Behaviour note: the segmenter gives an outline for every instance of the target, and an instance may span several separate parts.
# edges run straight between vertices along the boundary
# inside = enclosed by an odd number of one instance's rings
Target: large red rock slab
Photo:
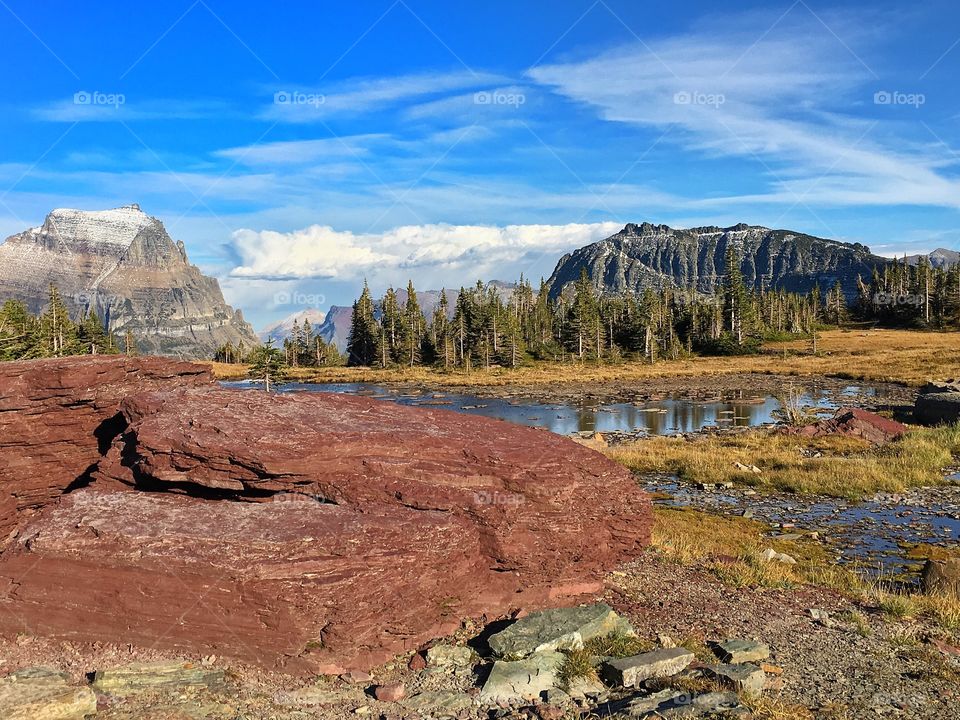
[[[240,390],[185,391],[174,393],[149,393],[126,398],[120,406],[128,426],[98,469],[97,484],[116,482],[151,490],[160,489],[256,501],[280,492],[301,493],[353,508],[398,507],[445,512],[470,521],[479,529],[483,550],[498,570],[520,571],[528,584],[563,581],[569,578],[597,580],[603,571],[648,545],[651,522],[650,499],[639,490],[630,472],[596,452],[547,431],[524,427],[503,421],[331,393],[270,394]]]
[[[307,499],[256,503],[203,500],[186,496],[141,492],[103,492],[86,487],[69,494],[30,524],[0,559],[0,632],[45,635],[72,641],[128,643],[166,651],[223,655],[294,672],[338,672],[348,669],[365,669],[457,628],[461,618],[549,600],[546,587],[521,592],[525,580],[516,574],[496,572],[483,551],[479,529],[466,518],[441,510],[416,510],[396,504],[360,508],[321,503]]]
[[[8,537],[17,524],[18,513],[26,515],[58,496],[69,486],[90,471],[118,428],[109,427],[109,420],[117,414],[120,401],[131,392],[176,387],[214,385],[209,369],[201,365],[154,357],[86,356],[0,363],[0,540]]]
[[[896,421],[859,408],[841,408],[835,413],[834,417],[817,421],[805,426],[794,428],[785,428],[784,432],[805,437],[819,437],[838,434],[862,439],[875,444],[883,444],[900,438],[907,430],[906,426]]]

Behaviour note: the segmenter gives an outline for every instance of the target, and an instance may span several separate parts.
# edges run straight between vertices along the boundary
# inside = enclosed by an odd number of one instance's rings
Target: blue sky
[[[135,202],[163,221],[200,267],[219,278],[229,301],[243,308],[257,326],[302,306],[349,302],[365,276],[376,290],[412,276],[422,288],[549,274],[560,254],[610,233],[627,222],[662,222],[675,226],[761,224],[867,244],[882,255],[960,246],[960,87],[960,11],[953,2],[904,3],[645,3],[611,0],[457,3],[416,0],[260,4],[206,0],[146,4],[0,0],[6,71],[0,77],[0,235],[37,225],[55,206],[100,209]]]

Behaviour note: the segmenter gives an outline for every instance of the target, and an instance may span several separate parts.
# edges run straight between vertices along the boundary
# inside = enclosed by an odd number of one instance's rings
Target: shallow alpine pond
[[[329,392],[358,395],[396,402],[406,405],[432,407],[501,419],[523,425],[542,427],[561,435],[585,432],[608,432],[658,435],[693,432],[708,428],[741,427],[767,424],[775,421],[774,413],[780,406],[780,401],[771,395],[759,394],[746,389],[720,391],[693,397],[673,395],[654,400],[631,402],[605,402],[588,397],[568,402],[545,402],[515,397],[503,398],[362,383],[288,383],[279,387],[279,392]],[[808,389],[800,397],[802,403],[826,411],[836,409],[845,397],[869,396],[874,392],[870,387],[851,386],[838,393]],[[259,387],[248,382],[222,383],[230,387]]]

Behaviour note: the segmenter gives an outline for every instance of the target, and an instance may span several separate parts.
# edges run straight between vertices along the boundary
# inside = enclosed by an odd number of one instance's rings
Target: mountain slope
[[[326,313],[316,308],[304,308],[262,329],[258,334],[261,340],[265,341],[273,339],[275,346],[281,345],[284,340],[290,337],[294,323],[302,324],[306,319],[313,329],[322,325],[326,317]]]
[[[47,304],[50,284],[56,285],[75,318],[92,308],[114,334],[132,331],[141,352],[192,358],[210,358],[217,347],[227,342],[253,347],[259,342],[250,325],[225,302],[218,282],[190,264],[182,242],[173,242],[160,221],[143,213],[137,204],[106,211],[53,210],[41,226],[9,237],[0,247],[0,300],[19,299],[35,314]]]
[[[591,244],[561,258],[549,281],[551,296],[556,297],[579,278],[581,268],[585,268],[597,289],[607,292],[617,293],[669,286],[692,288],[705,293],[713,292],[724,276],[724,260],[728,245],[733,242],[741,259],[741,268],[746,282],[754,288],[781,288],[792,291],[807,291],[817,283],[825,290],[839,280],[847,295],[855,295],[857,274],[869,279],[873,269],[886,263],[885,259],[871,254],[866,246],[835,241],[794,232],[740,224],[729,228],[703,227],[685,230],[644,223],[626,225],[623,230],[604,240]]]

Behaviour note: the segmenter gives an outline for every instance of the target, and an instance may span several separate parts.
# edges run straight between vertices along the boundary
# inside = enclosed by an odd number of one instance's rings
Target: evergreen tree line
[[[875,270],[869,284],[860,279],[858,283],[858,296],[855,311],[859,317],[887,325],[935,329],[950,329],[960,327],[960,265],[954,265],[946,269],[933,267],[926,257],[921,257],[916,265],[907,264],[905,257],[902,261],[895,260],[880,270]]]
[[[409,283],[403,304],[392,287],[376,302],[366,284],[355,304],[347,351],[347,364],[359,366],[431,366],[446,369],[500,366],[515,367],[531,360],[572,361],[617,361],[630,358],[653,362],[697,354],[747,354],[758,351],[764,340],[810,337],[816,342],[816,330],[826,326],[840,326],[855,321],[937,329],[960,327],[960,267],[942,271],[922,262],[917,266],[896,262],[866,282],[859,278],[860,298],[849,305],[839,282],[824,293],[818,286],[806,294],[774,290],[752,291],[745,283],[735,249],[731,245],[726,260],[727,272],[713,295],[670,287],[620,295],[601,294],[594,288],[584,269],[570,292],[552,300],[543,279],[536,290],[523,276],[509,295],[481,282],[470,288],[460,288],[450,313],[450,298],[445,290],[429,319],[419,307],[413,283]]]
[[[0,360],[14,360],[92,354],[136,354],[137,350],[132,334],[128,331],[122,341],[116,338],[106,330],[103,323],[91,309],[76,319],[71,317],[68,309],[56,287],[51,285],[49,291],[49,301],[45,310],[38,315],[32,315],[21,301],[7,300],[0,308]]]
[[[315,334],[309,321],[304,319],[302,323],[295,321],[288,337],[284,339],[282,348],[274,348],[270,345],[271,350],[279,353],[286,367],[328,367],[345,365],[346,360],[334,344],[325,342],[319,334]],[[229,342],[216,350],[214,361],[232,364],[253,363],[263,359],[257,347],[247,348],[242,340],[235,346]]]

